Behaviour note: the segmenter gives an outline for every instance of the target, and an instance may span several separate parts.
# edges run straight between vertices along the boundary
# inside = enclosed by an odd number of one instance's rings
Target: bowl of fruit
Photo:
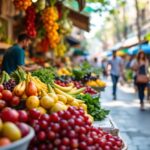
[[[1,119],[0,120],[0,150],[27,150],[29,144],[31,140],[34,136],[34,132],[33,128],[24,123],[20,122],[15,123],[8,121],[4,122],[3,123]]]

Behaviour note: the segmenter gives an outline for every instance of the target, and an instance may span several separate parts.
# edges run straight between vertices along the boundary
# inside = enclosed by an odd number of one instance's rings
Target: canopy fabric
[[[75,49],[73,55],[88,56],[89,54],[87,51],[79,49]]]
[[[66,41],[71,45],[69,46],[74,46],[80,44],[80,41],[71,36],[67,36],[69,37],[66,37]]]
[[[144,45],[139,46],[141,45],[135,46],[129,49],[128,54],[131,55],[136,55],[140,49],[141,50],[144,51],[145,54],[150,54],[150,45],[148,44],[142,44]]]

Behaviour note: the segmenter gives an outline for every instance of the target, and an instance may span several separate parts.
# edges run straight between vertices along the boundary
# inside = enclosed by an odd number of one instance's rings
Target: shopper
[[[116,51],[113,51],[113,55],[111,59],[108,63],[111,67],[111,68],[110,72],[113,85],[112,93],[113,95],[113,99],[116,100],[116,97],[117,85],[119,78],[119,77],[123,75],[123,62],[121,58],[117,56],[116,55]]]
[[[18,66],[23,66],[21,67],[27,71],[30,71],[35,69],[38,68],[37,65],[33,65],[29,67],[26,67],[25,64],[25,51],[23,51],[27,48],[28,48],[30,41],[30,37],[27,35],[23,33],[18,36],[18,43],[13,45],[13,46],[8,49],[4,55],[2,63],[2,70],[4,70],[8,73],[10,74],[12,72],[16,70]]]
[[[140,101],[140,106],[141,110],[144,110],[144,91],[147,85],[148,81],[147,72],[148,74],[148,61],[144,52],[142,51],[140,51],[137,56],[137,58],[132,68],[136,71],[136,74],[135,79],[138,90],[138,94]]]

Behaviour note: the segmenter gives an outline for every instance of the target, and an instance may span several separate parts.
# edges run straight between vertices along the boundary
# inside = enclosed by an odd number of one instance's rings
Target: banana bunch
[[[63,57],[64,56],[66,51],[67,51],[67,48],[65,44],[63,43],[59,43],[61,44],[58,44],[54,50],[54,55],[57,57]]]
[[[106,83],[98,79],[97,80],[93,81],[95,80],[89,81],[86,83],[88,86],[95,87],[99,87],[104,88],[106,85]]]
[[[17,85],[16,85],[13,91],[14,95],[21,97],[25,94],[26,85],[26,81],[22,81]]]
[[[8,81],[9,79],[10,81],[10,77],[8,73],[4,71],[2,71],[2,74],[0,78],[0,84],[4,84],[3,83]]]
[[[37,89],[39,94],[40,94],[41,90],[46,91],[44,92],[48,92],[48,88],[46,84],[41,81],[38,77],[30,75],[32,74],[30,73],[28,73],[28,79],[29,81],[33,81],[33,82],[35,85]]]
[[[13,77],[17,83],[21,83],[19,82],[26,80],[26,76],[27,76],[26,72],[20,67],[18,67],[11,75],[12,79]]]
[[[25,98],[28,97],[26,95],[26,91],[25,91],[27,87],[27,83],[30,81],[32,81],[35,85],[37,89],[39,95],[40,95],[42,90],[46,92],[48,92],[48,90],[47,85],[42,82],[41,82],[39,78],[31,75],[31,73],[28,73],[26,77],[26,80],[22,81],[17,85],[15,87],[13,91],[13,93],[17,96]]]
[[[59,76],[66,75],[71,75],[71,73],[68,69],[64,68],[60,68],[60,70],[59,68],[57,72]]]
[[[56,99],[56,96],[59,103],[60,102],[66,105],[67,106],[74,106],[80,108],[78,107],[82,107],[87,113],[87,107],[85,103],[81,100],[75,98],[76,96],[77,95],[81,93],[85,90],[85,88],[81,88],[79,89],[75,88],[73,83],[69,83],[71,84],[67,87],[64,87],[59,85],[55,83],[53,83],[53,87],[49,85],[50,92],[49,93],[48,92],[49,96],[52,96],[54,99],[54,95]],[[54,94],[52,95],[49,94]]]

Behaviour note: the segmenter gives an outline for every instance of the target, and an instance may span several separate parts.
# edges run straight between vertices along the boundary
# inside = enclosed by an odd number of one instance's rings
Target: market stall
[[[98,70],[92,66],[88,62],[84,62],[77,66],[72,67],[67,59],[64,58],[68,47],[65,44],[65,38],[69,35],[72,24],[79,26],[83,29],[88,30],[89,17],[82,14],[77,16],[78,12],[73,10],[65,9],[66,7],[54,0],[49,1],[45,0],[39,0],[33,3],[31,0],[14,0],[13,3],[15,9],[18,17],[18,13],[23,22],[22,26],[15,31],[16,32],[23,29],[30,37],[34,38],[33,44],[34,48],[42,57],[29,59],[27,64],[34,63],[39,63],[43,67],[32,72],[26,72],[20,67],[9,75],[6,71],[1,71],[0,80],[0,150],[56,150],[77,149],[86,150],[90,149],[115,150],[121,150],[127,147],[119,134],[113,135],[111,131],[114,127],[110,126],[110,122],[112,125],[112,120],[108,118],[109,111],[102,107],[101,104],[100,92],[104,90],[106,85],[99,77],[100,70]],[[51,52],[53,57],[52,61],[56,64],[48,64],[49,67],[44,67],[46,61],[45,52]],[[106,120],[103,122],[109,122],[106,127],[111,127],[106,131],[102,124],[101,120]],[[83,9],[85,1],[78,1],[80,10]],[[78,18],[83,18],[83,21],[79,21]],[[20,25],[19,21],[16,26]],[[72,22],[68,19],[71,18]]]

